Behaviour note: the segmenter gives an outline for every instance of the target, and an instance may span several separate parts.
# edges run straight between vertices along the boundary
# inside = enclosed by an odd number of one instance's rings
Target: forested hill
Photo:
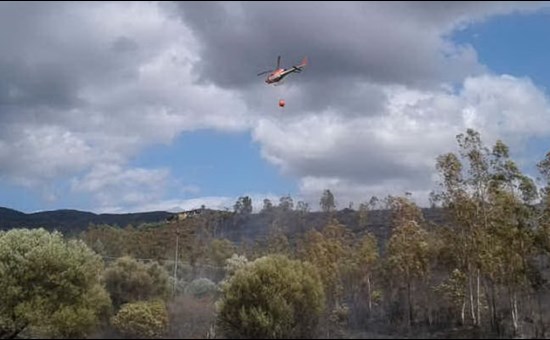
[[[4,230],[16,228],[37,228],[42,227],[48,230],[57,230],[67,234],[78,233],[87,229],[90,224],[99,225],[108,225],[122,227],[130,225],[136,227],[144,224],[159,223],[164,223],[173,213],[160,211],[152,212],[117,214],[102,214],[73,210],[63,210],[47,211],[27,214],[16,210],[0,207],[0,230]],[[219,236],[228,238],[236,241],[242,238],[249,239],[266,236],[275,219],[282,222],[278,213],[271,214],[261,213],[244,216],[225,212],[206,209],[205,214],[210,216],[215,215],[225,215],[223,219],[209,218],[209,220],[219,224],[216,229],[220,231]],[[311,212],[303,215],[296,211],[288,211],[283,218],[286,231],[291,233],[303,231],[299,230],[301,226],[307,228],[322,228],[326,220],[322,212]],[[368,224],[368,229],[384,239],[388,232],[391,221],[390,212],[385,210],[376,210],[369,213]],[[350,209],[344,209],[335,213],[336,217],[341,223],[357,232],[361,231],[358,222],[358,212]],[[443,214],[441,209],[423,209],[424,217],[429,221],[438,224],[443,223]]]
[[[83,231],[91,224],[105,224],[124,227],[130,224],[135,226],[146,223],[153,223],[166,220],[172,214],[168,212],[157,211],[153,212],[118,214],[98,214],[75,210],[60,210],[39,212],[27,214],[16,210],[0,207],[0,230],[16,228],[37,228],[42,227],[48,230],[58,230],[64,233],[70,233]]]

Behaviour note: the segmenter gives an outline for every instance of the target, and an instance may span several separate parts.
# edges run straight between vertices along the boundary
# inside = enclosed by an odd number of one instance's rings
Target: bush
[[[153,299],[158,298],[162,299],[167,297],[169,293],[169,279],[168,274],[165,269],[155,263],[149,265],[141,263],[130,257],[123,257],[118,259],[108,267],[104,274],[106,287],[111,297],[114,306],[117,308],[126,303]]]
[[[210,280],[206,278],[200,278],[192,281],[186,288],[186,293],[200,299],[200,298],[209,297],[216,295],[218,289],[216,284]]]
[[[222,296],[219,306],[218,325],[226,337],[233,338],[309,338],[313,336],[320,316],[324,308],[324,291],[317,271],[311,264],[290,260],[284,256],[277,255],[260,258],[248,264],[234,274],[222,287]]]
[[[143,339],[154,338],[159,338],[165,335],[168,330],[168,314],[164,302],[158,300],[150,302],[140,302],[130,303],[123,305],[117,314],[112,318],[111,323],[116,330],[123,335],[130,338],[139,338]]]
[[[88,336],[100,325],[101,317],[110,314],[111,304],[107,293],[100,283],[98,275],[103,269],[103,260],[81,241],[65,241],[60,233],[50,233],[42,229],[31,230],[25,229],[15,229],[7,232],[0,232],[0,338],[31,337],[56,337],[67,338]]]

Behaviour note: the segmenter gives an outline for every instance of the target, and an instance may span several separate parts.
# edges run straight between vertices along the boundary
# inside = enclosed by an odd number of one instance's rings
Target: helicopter
[[[269,74],[264,81],[268,84],[278,85],[284,77],[292,73],[300,73],[308,63],[307,57],[304,57],[302,61],[299,65],[295,65],[290,68],[286,69],[280,67],[281,56],[278,56],[275,70],[270,70],[262,72],[256,75],[259,76],[270,73]]]

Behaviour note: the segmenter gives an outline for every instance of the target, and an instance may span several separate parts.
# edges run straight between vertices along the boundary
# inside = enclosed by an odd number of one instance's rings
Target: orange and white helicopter
[[[267,84],[271,84],[278,85],[283,78],[292,73],[300,73],[307,64],[307,57],[304,57],[302,61],[299,65],[292,66],[291,68],[285,69],[280,67],[281,56],[278,56],[277,61],[276,70],[270,70],[259,73],[258,76],[263,75],[269,73],[265,81]]]

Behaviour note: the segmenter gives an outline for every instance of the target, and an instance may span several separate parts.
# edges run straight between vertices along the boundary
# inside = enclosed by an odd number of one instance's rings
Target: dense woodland
[[[459,152],[440,155],[434,162],[441,182],[431,195],[432,209],[420,209],[410,194],[380,198],[366,196],[365,201],[337,212],[335,196],[327,188],[319,200],[320,212],[311,212],[307,203],[283,196],[278,203],[264,200],[262,211],[253,215],[250,197],[239,197],[231,212],[200,209],[193,215],[178,214],[175,219],[124,227],[109,225],[91,225],[83,233],[70,235],[23,226],[0,233],[0,338],[54,337],[59,338],[298,338],[431,337],[436,338],[505,337],[548,337],[550,332],[550,293],[548,284],[550,255],[550,152],[537,164],[540,178],[536,181],[522,173],[510,157],[508,147],[501,141],[486,147],[476,131],[469,130],[457,136]],[[390,221],[382,228],[371,220],[380,218],[385,210]],[[443,212],[442,218],[426,218],[425,213],[435,210]]]

